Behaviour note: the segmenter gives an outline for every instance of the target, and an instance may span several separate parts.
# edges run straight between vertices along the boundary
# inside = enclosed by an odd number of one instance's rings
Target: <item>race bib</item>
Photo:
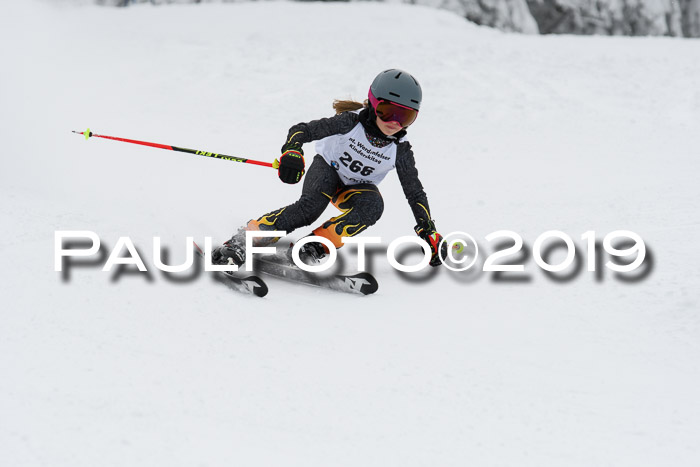
[[[395,168],[397,146],[393,143],[383,147],[376,147],[371,144],[366,135],[365,130],[360,122],[349,133],[342,135],[332,135],[316,142],[316,151],[337,171],[342,182],[347,185],[352,185],[364,183],[379,184],[384,178],[388,172]]]

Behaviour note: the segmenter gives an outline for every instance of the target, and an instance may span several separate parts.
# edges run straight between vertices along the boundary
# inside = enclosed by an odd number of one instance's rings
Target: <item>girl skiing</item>
[[[431,216],[426,195],[419,179],[410,143],[406,139],[407,129],[417,118],[422,96],[421,86],[413,76],[403,70],[389,69],[377,75],[370,86],[367,101],[363,104],[352,101],[334,101],[335,116],[294,125],[290,129],[279,160],[278,176],[285,183],[298,183],[306,171],[302,144],[316,140],[316,155],[306,174],[301,196],[296,202],[250,221],[220,247],[213,249],[212,261],[217,264],[235,264],[239,266],[245,262],[245,230],[277,230],[289,233],[300,227],[311,225],[320,217],[330,202],[340,210],[341,214],[328,220],[313,230],[313,235],[327,238],[337,249],[343,245],[342,238],[357,235],[376,223],[381,216],[384,208],[382,197],[377,187],[389,171],[396,168],[404,192],[416,220],[415,232],[431,246],[431,266],[438,266],[440,262],[438,250],[442,236],[437,232]],[[328,252],[321,242],[309,242],[300,249],[300,259],[309,264],[318,263]],[[267,237],[258,239],[264,244],[280,240]]]

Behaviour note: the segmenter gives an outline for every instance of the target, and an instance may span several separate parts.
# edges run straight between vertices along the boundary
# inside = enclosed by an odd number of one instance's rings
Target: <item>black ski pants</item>
[[[332,241],[336,248],[342,246],[342,237],[355,236],[377,222],[383,213],[384,205],[382,197],[376,185],[370,184],[344,185],[336,172],[320,155],[316,155],[305,175],[301,197],[295,202],[285,207],[268,213],[248,223],[246,230],[283,230],[289,233],[300,227],[307,226],[318,220],[330,202],[340,210],[341,214],[328,220],[313,230],[313,234],[324,237]]]

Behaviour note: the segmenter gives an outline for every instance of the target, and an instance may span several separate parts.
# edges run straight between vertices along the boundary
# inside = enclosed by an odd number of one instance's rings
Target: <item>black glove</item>
[[[442,263],[441,258],[446,258],[447,254],[447,243],[442,241],[443,237],[436,230],[435,225],[433,220],[428,220],[420,219],[419,223],[414,228],[417,235],[422,239],[427,242],[430,247],[432,255],[430,262],[430,266],[437,267]]]
[[[305,162],[303,155],[302,145],[297,142],[292,143],[286,143],[282,148],[282,155],[279,160],[278,173],[279,178],[285,183],[294,184],[299,182],[304,173]]]

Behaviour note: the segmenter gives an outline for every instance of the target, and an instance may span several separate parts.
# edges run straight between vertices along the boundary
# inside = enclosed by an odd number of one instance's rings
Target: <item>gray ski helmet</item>
[[[389,69],[378,74],[373,81],[370,87],[370,92],[376,100],[385,99],[416,110],[419,110],[422,98],[422,90],[420,85],[416,79],[409,73],[398,69]]]

